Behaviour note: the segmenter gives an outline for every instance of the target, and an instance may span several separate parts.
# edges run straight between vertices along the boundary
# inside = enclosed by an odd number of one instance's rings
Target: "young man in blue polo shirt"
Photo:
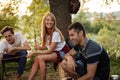
[[[74,78],[76,79],[74,80],[107,80],[109,79],[110,65],[109,57],[108,57],[107,53],[104,48],[94,41],[90,39],[87,38],[85,32],[84,27],[81,23],[77,22],[76,22],[72,24],[71,24],[68,29],[70,39],[73,43],[74,44],[74,48],[73,48],[66,54],[62,63],[61,64],[61,65],[66,73],[70,76]]]

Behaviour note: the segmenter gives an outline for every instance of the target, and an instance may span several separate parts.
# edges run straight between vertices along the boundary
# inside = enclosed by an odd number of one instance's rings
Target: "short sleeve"
[[[0,42],[0,53],[4,53],[5,47],[6,49],[5,40],[4,40]]]
[[[19,32],[19,34],[18,32],[19,38],[21,42],[21,44],[24,44],[26,42],[26,38],[22,35],[23,34]]]
[[[90,64],[99,63],[99,61],[100,55],[102,51],[102,47],[100,46],[92,46],[90,47],[89,48],[87,52],[86,51],[87,59],[87,64]]]
[[[59,33],[60,32],[53,32],[52,41],[53,42],[61,42],[61,37]]]

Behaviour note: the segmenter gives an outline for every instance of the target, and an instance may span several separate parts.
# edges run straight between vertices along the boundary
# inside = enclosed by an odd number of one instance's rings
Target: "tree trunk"
[[[69,0],[49,0],[50,6],[50,11],[55,15],[57,22],[57,26],[61,31],[65,38],[65,40],[68,36],[68,33],[67,28],[69,24],[70,26],[71,22],[71,16],[69,10]]]

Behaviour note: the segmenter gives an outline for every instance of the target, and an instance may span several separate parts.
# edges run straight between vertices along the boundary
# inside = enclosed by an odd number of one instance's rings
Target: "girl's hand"
[[[34,47],[36,50],[40,50],[40,46],[39,43],[35,43]]]

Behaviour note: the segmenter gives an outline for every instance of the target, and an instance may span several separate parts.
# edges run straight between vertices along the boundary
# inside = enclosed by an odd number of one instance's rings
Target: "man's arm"
[[[66,65],[62,65],[63,68],[65,68],[64,71],[67,72],[68,75],[76,79],[76,80],[80,77],[79,74],[78,75],[75,71],[75,67],[78,66],[76,64],[73,56],[77,53],[76,52],[74,49],[72,49],[65,55],[64,60],[66,61]]]
[[[16,50],[14,51],[19,50],[31,50],[29,43],[27,41],[22,45],[24,46],[18,47],[13,47],[13,50]]]
[[[80,76],[73,70],[69,70],[66,72],[70,74],[68,75],[70,75],[76,79],[79,80],[94,80],[94,78],[96,71],[97,67],[97,63],[93,63],[95,64],[88,64],[87,67],[87,73],[85,75],[81,76]],[[76,63],[73,63],[72,59],[73,61],[72,55],[73,57],[76,53],[77,52],[73,49],[69,51],[65,56],[65,58],[67,62],[67,67],[68,65],[67,69],[71,67],[70,66],[74,69],[76,65],[74,64]]]
[[[31,50],[31,49],[27,41],[23,43],[23,46],[18,47],[14,47],[6,50],[7,54],[9,54],[13,55],[17,52],[21,50]]]
[[[87,73],[81,77],[77,79],[80,80],[94,80],[94,78],[96,71],[97,67],[97,63],[93,64],[88,64],[87,67]]]
[[[65,55],[67,55],[70,56],[68,55],[73,56],[77,54],[77,53],[73,48]]]
[[[24,35],[19,32],[16,36],[19,37],[19,38],[21,42],[21,47],[15,47],[14,50],[30,50],[31,49],[29,43],[28,44],[27,39],[23,36]]]

